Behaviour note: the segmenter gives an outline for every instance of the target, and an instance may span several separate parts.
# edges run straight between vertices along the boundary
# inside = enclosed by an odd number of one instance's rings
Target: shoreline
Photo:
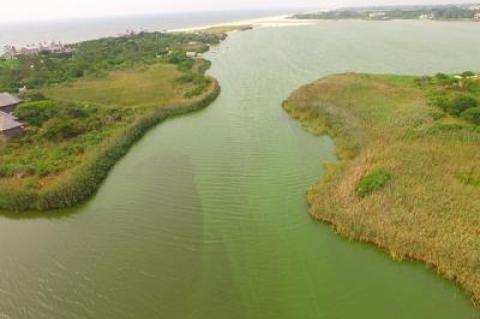
[[[310,215],[315,219],[328,225],[336,234],[347,239],[373,245],[389,254],[396,261],[408,260],[419,262],[446,279],[454,282],[470,295],[474,305],[480,305],[480,277],[475,270],[475,230],[461,225],[477,222],[461,215],[437,202],[443,202],[436,197],[446,196],[435,189],[431,192],[421,193],[415,198],[414,184],[427,189],[439,181],[429,181],[428,177],[438,175],[434,172],[425,172],[430,164],[421,165],[422,159],[432,157],[429,152],[445,155],[443,150],[425,149],[430,144],[445,143],[447,148],[451,145],[462,145],[468,155],[472,145],[456,141],[451,141],[448,136],[422,135],[405,140],[405,133],[397,128],[387,131],[376,124],[365,122],[362,102],[358,102],[359,106],[353,107],[352,97],[364,98],[366,94],[379,93],[375,85],[392,85],[388,89],[392,95],[410,90],[412,101],[421,96],[417,89],[404,83],[408,76],[393,76],[401,83],[389,82],[388,75],[341,74],[325,77],[297,89],[283,102],[283,108],[289,116],[298,121],[308,131],[316,135],[326,134],[334,140],[338,161],[332,164],[327,163],[325,175],[307,190],[306,194]],[[359,179],[380,164],[392,171],[393,179],[385,188],[363,199],[351,193]],[[338,96],[342,90],[359,84],[364,82],[366,93],[359,93],[344,100]],[[443,230],[452,228],[454,233],[462,229],[464,236],[474,243],[465,243],[458,237]],[[462,188],[473,196],[479,192],[466,185]],[[329,98],[319,97],[320,92],[331,89]],[[392,144],[400,148],[400,155],[388,149]],[[465,214],[472,213],[475,207],[467,204]],[[432,125],[430,115],[425,115],[425,125]],[[441,211],[444,217],[432,216],[431,211]],[[447,201],[459,201],[459,197],[450,197]],[[413,159],[421,164],[414,165],[409,161]],[[426,104],[420,112],[428,112]],[[370,133],[365,125],[373,125]],[[445,158],[446,167],[452,162]],[[412,171],[404,171],[403,166]],[[424,150],[425,154],[415,152]],[[461,153],[455,155],[462,159]],[[413,167],[420,167],[417,172]],[[417,204],[412,204],[410,198]],[[436,179],[448,178],[443,176]]]
[[[168,118],[201,110],[211,104],[219,96],[221,89],[217,80],[210,76],[211,86],[205,94],[183,105],[169,105],[152,110],[130,125],[123,133],[111,140],[107,140],[103,143],[108,147],[102,147],[97,156],[73,169],[66,181],[62,181],[50,187],[39,192],[31,191],[10,190],[5,193],[0,191],[0,212],[10,210],[15,212],[32,211],[50,211],[58,209],[73,207],[87,200],[96,193],[99,188],[117,162],[130,151],[131,147],[137,142],[150,130]]]
[[[149,130],[168,118],[201,110],[211,104],[220,95],[221,87],[216,78],[204,74],[210,65],[208,60],[204,60],[207,68],[192,69],[192,72],[200,74],[210,80],[210,84],[202,94],[176,104],[170,104],[154,107],[141,116],[130,123],[118,134],[103,141],[98,147],[97,153],[87,160],[74,167],[56,182],[44,188],[37,190],[20,187],[0,190],[0,214],[4,211],[20,212],[27,211],[50,211],[63,208],[73,207],[91,198],[97,191],[112,169],[120,159],[128,153],[133,145],[143,137]],[[221,43],[228,35],[221,37],[217,35]]]
[[[213,27],[246,25],[251,23],[259,26],[265,23],[270,24],[274,20],[285,19],[294,13],[281,15],[273,12],[264,12],[265,16],[258,18],[240,18],[227,15],[225,19],[228,22],[202,22],[200,18],[197,25],[186,27],[182,27],[182,25],[189,25],[189,23],[172,23],[171,18],[162,25],[149,23],[150,15],[135,15],[128,18],[132,20],[132,22],[109,26],[108,21],[126,20],[126,17],[110,17],[106,19],[107,23],[99,24],[100,18],[95,18],[77,19],[73,21],[67,20],[60,20],[57,24],[68,26],[68,23],[72,23],[77,28],[82,25],[90,23],[93,21],[99,26],[95,29],[90,29],[80,32],[59,32],[51,31],[59,28],[44,21],[37,21],[31,25],[23,22],[4,24],[10,28],[9,32],[14,34],[7,34],[0,38],[0,56],[4,51],[4,45],[11,45],[22,47],[32,43],[58,41],[68,45],[104,38],[121,36],[128,30],[151,32],[193,32]],[[30,32],[26,33],[25,29],[37,25],[46,29],[44,33],[36,33],[32,36]],[[194,13],[194,18],[203,17],[202,13]],[[142,18],[147,18],[147,22],[143,22]],[[218,18],[211,21],[219,20],[223,20]],[[163,15],[159,14],[160,20]]]
[[[249,25],[253,27],[276,27],[295,26],[312,25],[316,22],[308,21],[303,21],[300,19],[293,19],[289,18],[293,15],[279,15],[277,16],[267,16],[259,18],[240,20],[224,23],[201,25],[193,27],[180,28],[176,29],[168,29],[167,32],[195,32],[202,31],[213,28],[226,27],[238,27],[242,26]]]

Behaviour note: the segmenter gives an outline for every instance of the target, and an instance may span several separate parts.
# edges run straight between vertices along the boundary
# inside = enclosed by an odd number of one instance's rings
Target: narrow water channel
[[[480,318],[480,311],[474,308],[462,291],[419,264],[394,262],[384,253],[372,247],[338,238],[327,226],[310,219],[303,192],[322,175],[324,161],[334,161],[334,146],[330,138],[313,136],[304,131],[281,110],[281,102],[297,87],[327,74],[349,71],[411,73],[422,74],[480,69],[480,24],[467,23],[331,21],[309,26],[259,29],[235,34],[206,55],[214,63],[210,73],[218,79],[223,89],[220,98],[206,110],[166,121],[147,134],[114,169],[96,196],[81,207],[44,216],[29,213],[22,218],[0,217],[0,318],[165,318],[172,319],[277,318],[409,318]]]

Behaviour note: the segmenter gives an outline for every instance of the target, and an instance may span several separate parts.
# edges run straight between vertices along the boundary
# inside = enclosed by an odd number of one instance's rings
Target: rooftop
[[[19,127],[23,126],[23,124],[19,122],[17,122],[15,117],[8,114],[0,111],[0,132],[5,131]]]
[[[15,104],[17,104],[22,101],[17,97],[11,94],[7,93],[0,93],[0,107],[3,107]]]

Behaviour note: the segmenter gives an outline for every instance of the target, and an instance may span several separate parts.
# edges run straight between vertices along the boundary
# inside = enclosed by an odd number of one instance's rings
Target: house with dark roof
[[[24,127],[22,123],[18,122],[16,117],[10,114],[0,111],[0,141],[7,141],[13,138],[23,136],[25,133]]]
[[[0,93],[0,111],[9,114],[13,112],[16,107],[21,101],[17,96],[7,93]]]

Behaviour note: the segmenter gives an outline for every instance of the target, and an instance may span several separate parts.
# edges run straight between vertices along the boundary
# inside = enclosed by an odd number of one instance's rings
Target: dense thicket
[[[475,73],[470,71],[465,71],[461,75],[453,76],[439,73],[433,77],[421,77],[416,79],[416,83],[421,87],[427,91],[431,103],[439,108],[444,112],[453,116],[462,118],[476,125],[480,125],[480,76],[475,75]]]

